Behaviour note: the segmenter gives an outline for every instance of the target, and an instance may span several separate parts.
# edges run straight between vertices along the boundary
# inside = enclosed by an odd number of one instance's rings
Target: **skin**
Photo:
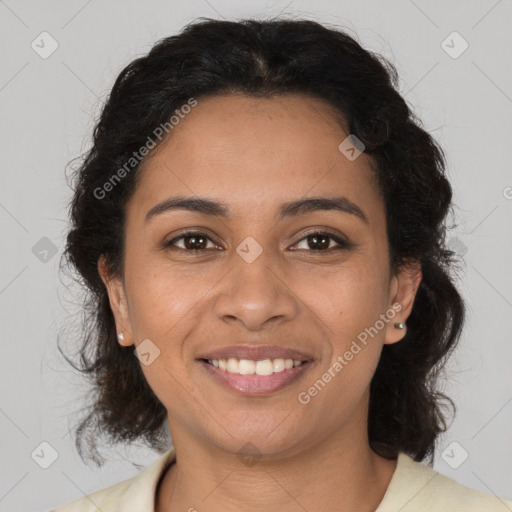
[[[384,204],[376,186],[369,156],[364,153],[351,162],[337,148],[348,135],[325,101],[296,94],[264,99],[237,94],[199,98],[198,104],[144,162],[135,193],[127,205],[125,272],[123,278],[109,275],[102,258],[97,265],[108,292],[118,331],[123,333],[125,347],[149,338],[162,352],[149,366],[141,365],[147,381],[168,412],[169,426],[178,460],[166,471],[156,496],[156,512],[172,512],[180,510],[240,511],[244,506],[253,511],[373,511],[382,500],[396,466],[396,460],[383,459],[371,450],[366,432],[369,388],[383,345],[399,342],[406,333],[393,324],[407,321],[422,276],[417,261],[393,274],[390,269]],[[217,383],[195,359],[202,350],[244,343],[251,344],[276,344],[308,351],[316,360],[300,379],[280,391],[261,397],[245,397]],[[306,405],[299,403],[298,394],[305,391],[349,349],[353,340],[397,302],[403,309]],[[347,212],[320,210],[276,222],[278,207],[284,202],[315,196],[344,195],[360,207],[369,223]],[[212,198],[228,204],[233,218],[227,219],[184,210],[168,211],[144,223],[145,214],[160,201],[175,195]],[[327,249],[307,236],[310,232],[327,230],[352,242],[353,248],[334,250],[339,245],[331,238]],[[188,240],[204,250],[185,249],[183,238],[167,249],[161,246],[191,228],[206,234],[212,241]],[[250,235],[263,249],[262,255],[248,264],[235,250]],[[248,441],[256,447],[261,457],[249,467],[236,456]]]

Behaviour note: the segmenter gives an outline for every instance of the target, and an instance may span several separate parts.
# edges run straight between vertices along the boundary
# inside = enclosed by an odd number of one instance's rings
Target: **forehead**
[[[266,98],[257,98],[239,94],[197,98],[197,104],[173,129],[168,136],[140,166],[137,189],[130,205],[133,214],[144,214],[151,206],[171,195],[205,196],[222,198],[231,205],[234,214],[268,210],[272,205],[310,195],[342,195],[356,202],[375,201],[377,194],[370,157],[363,153],[355,160],[349,161],[337,147],[348,135],[343,120],[327,102],[316,98],[296,94]]]

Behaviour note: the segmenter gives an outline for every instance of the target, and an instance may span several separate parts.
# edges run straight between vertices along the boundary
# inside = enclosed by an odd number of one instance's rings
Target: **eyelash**
[[[296,245],[310,237],[316,235],[322,235],[326,236],[337,243],[340,246],[332,248],[315,250],[311,249],[309,251],[317,253],[331,253],[332,251],[343,250],[350,250],[355,245],[334,234],[327,231],[314,231],[309,233],[308,233],[295,244]],[[195,231],[188,231],[183,233],[179,236],[163,244],[163,249],[176,249],[190,253],[195,254],[209,250],[210,249],[191,249],[172,247],[176,242],[187,237],[205,237],[209,242],[215,243],[212,239],[203,232]],[[308,250],[308,249],[298,249],[301,250]]]

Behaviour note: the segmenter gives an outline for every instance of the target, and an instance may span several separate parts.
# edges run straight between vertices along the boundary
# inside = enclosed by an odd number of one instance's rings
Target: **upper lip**
[[[199,354],[197,359],[226,359],[230,358],[254,360],[277,359],[279,358],[306,361],[312,359],[312,356],[302,351],[275,345],[262,345],[256,346],[239,345],[235,346],[224,347]]]

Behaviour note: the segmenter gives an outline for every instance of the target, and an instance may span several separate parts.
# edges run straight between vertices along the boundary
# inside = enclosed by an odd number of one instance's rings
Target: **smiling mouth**
[[[312,360],[274,359],[254,360],[230,358],[226,359],[202,359],[197,360],[201,365],[217,382],[238,393],[250,396],[255,396],[273,393],[282,389],[298,379],[311,365]]]
[[[267,376],[300,366],[308,361],[280,358],[257,360],[230,358],[225,358],[221,359],[201,359],[216,368],[223,370],[229,373],[244,375],[252,375]]]

